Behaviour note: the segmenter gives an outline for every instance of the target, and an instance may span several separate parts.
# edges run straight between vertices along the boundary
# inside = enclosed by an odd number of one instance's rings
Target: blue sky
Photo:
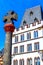
[[[22,18],[26,9],[29,8],[39,5],[41,5],[42,6],[42,10],[43,8],[43,0],[0,0],[0,50],[4,47],[5,41],[5,36],[4,25],[3,18],[6,13],[10,10],[14,10],[18,15],[18,19],[17,22],[14,22],[16,27],[16,28],[20,26]],[[18,23],[19,23],[19,24],[18,25]]]

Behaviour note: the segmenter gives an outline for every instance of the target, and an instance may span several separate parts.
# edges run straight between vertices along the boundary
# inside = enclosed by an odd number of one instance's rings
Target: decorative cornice
[[[12,38],[13,37],[16,35],[21,34],[27,32],[29,32],[35,30],[39,30],[43,29],[43,24],[42,26],[37,28],[26,31],[21,32],[16,34],[12,34]]]

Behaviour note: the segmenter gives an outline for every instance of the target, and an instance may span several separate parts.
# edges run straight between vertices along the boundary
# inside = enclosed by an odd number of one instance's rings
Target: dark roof
[[[21,20],[21,25],[19,26],[24,26],[23,23],[25,20],[27,25],[28,24],[35,22],[34,19],[37,18],[39,22],[41,19],[42,21],[42,13],[41,15],[42,11],[41,6],[39,5],[31,8],[26,9],[24,14],[23,17],[22,22]]]

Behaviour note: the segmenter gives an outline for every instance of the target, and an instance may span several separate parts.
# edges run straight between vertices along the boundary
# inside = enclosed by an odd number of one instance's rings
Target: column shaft
[[[11,65],[11,54],[12,42],[12,32],[6,32],[6,36],[5,43],[4,54],[4,59],[3,60],[4,64],[2,65]]]

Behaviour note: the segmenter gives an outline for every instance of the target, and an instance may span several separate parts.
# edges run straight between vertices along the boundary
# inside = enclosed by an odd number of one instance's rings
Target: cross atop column
[[[5,31],[8,32],[13,32],[15,27],[13,24],[14,23],[13,20],[17,20],[17,18],[18,18],[16,13],[13,11],[11,11],[7,13],[4,17],[4,23],[6,23],[4,27]]]
[[[18,18],[16,13],[13,11],[11,11],[7,13],[4,17],[4,22],[9,22],[9,23],[14,20],[18,20],[16,19]]]

